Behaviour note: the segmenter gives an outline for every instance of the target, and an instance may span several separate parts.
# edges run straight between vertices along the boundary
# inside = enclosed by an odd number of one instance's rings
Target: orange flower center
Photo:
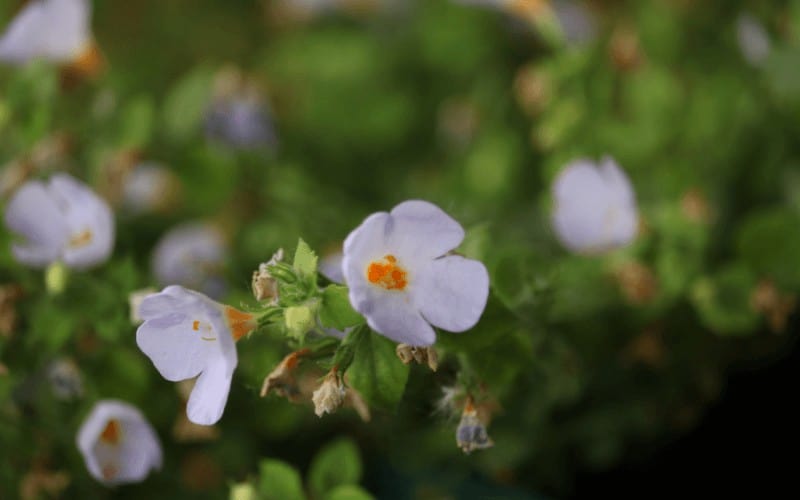
[[[408,283],[406,270],[399,265],[395,256],[391,255],[387,255],[380,261],[372,261],[369,265],[366,272],[367,278],[369,282],[388,290],[404,290]]]
[[[257,327],[257,323],[255,317],[251,314],[239,310],[228,306],[226,306],[224,310],[226,321],[231,330],[234,340],[237,341],[242,337]]]
[[[118,421],[114,419],[110,419],[107,424],[100,436],[100,440],[105,443],[111,445],[116,445],[120,443],[121,437],[120,426]]]
[[[83,231],[72,236],[69,241],[69,246],[73,248],[80,248],[90,244],[93,239],[93,233],[87,229]]]

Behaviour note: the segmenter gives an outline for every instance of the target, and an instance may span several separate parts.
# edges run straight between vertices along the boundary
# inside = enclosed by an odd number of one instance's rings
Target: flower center
[[[115,419],[110,419],[107,424],[100,436],[100,441],[107,444],[112,445],[116,445],[120,443],[121,437],[120,427],[119,422]]]
[[[93,233],[87,229],[75,234],[70,238],[69,242],[69,246],[73,248],[78,248],[83,247],[88,245],[92,242],[93,238]]]
[[[368,281],[373,284],[389,290],[404,290],[408,283],[406,270],[399,265],[395,256],[391,255],[387,255],[380,261],[372,261],[369,265],[366,272]]]

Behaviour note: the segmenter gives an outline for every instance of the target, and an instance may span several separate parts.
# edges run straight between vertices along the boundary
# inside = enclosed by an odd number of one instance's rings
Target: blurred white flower
[[[748,63],[754,66],[758,66],[762,64],[770,54],[771,50],[771,43],[769,35],[761,22],[751,15],[742,13],[737,20],[737,41],[742,55]]]
[[[58,399],[67,400],[82,397],[84,392],[83,383],[80,371],[73,360],[66,358],[62,358],[51,363],[48,367],[47,372],[47,376],[54,394]]]
[[[170,229],[158,242],[153,252],[151,264],[154,275],[161,286],[177,284],[198,290],[212,297],[219,297],[224,293],[225,285],[221,273],[227,254],[227,245],[222,231],[212,224],[201,222],[188,222]]]
[[[169,381],[178,381],[198,377],[187,404],[187,415],[190,421],[203,425],[212,425],[221,418],[228,396],[233,373],[238,361],[235,342],[256,326],[252,315],[218,303],[199,293],[177,286],[169,286],[159,293],[145,297],[139,309],[139,314],[146,321],[138,327],[136,339],[139,347],[151,360],[161,375]]]
[[[88,0],[31,0],[12,21],[0,39],[0,61],[22,64],[37,58],[59,63],[70,63],[82,57],[86,51],[90,51],[93,45],[93,39],[90,29],[91,5]]]
[[[552,4],[554,13],[564,35],[564,38],[568,44],[575,45],[582,45],[590,42],[595,39],[597,32],[597,21],[594,15],[583,2],[572,0],[555,0]]]
[[[150,162],[144,162],[136,165],[126,174],[122,187],[122,203],[124,208],[134,214],[156,212],[165,208],[173,202],[179,189],[179,182],[169,169],[159,164]]]
[[[92,476],[99,481],[107,485],[113,485],[143,481],[152,469],[161,469],[162,457],[161,445],[153,428],[138,409],[124,402],[116,400],[102,400],[97,403],[83,423],[77,435],[77,445]]]
[[[66,174],[61,173],[52,176],[48,183],[36,180],[27,182],[14,193],[6,207],[4,218],[7,227],[24,238],[23,242],[12,244],[12,253],[18,262],[34,267],[44,267],[59,261],[71,268],[84,269],[106,262],[111,253],[114,241],[115,229],[113,214],[107,203],[93,192],[89,187]]]
[[[630,244],[637,235],[639,219],[635,197],[630,181],[613,159],[606,157],[597,165],[588,160],[582,159],[569,163],[552,184],[552,194],[554,202],[554,210],[552,216],[552,224],[558,238],[565,247],[576,253],[600,253]]]
[[[390,213],[380,212],[370,216],[348,236],[344,244],[343,273],[349,289],[349,299],[354,308],[365,316],[370,327],[394,341],[415,346],[428,346],[435,342],[435,333],[431,324],[452,332],[461,332],[473,327],[478,321],[485,307],[489,290],[488,272],[482,263],[450,253],[464,240],[464,229],[438,207],[426,201],[412,200],[397,205]]]

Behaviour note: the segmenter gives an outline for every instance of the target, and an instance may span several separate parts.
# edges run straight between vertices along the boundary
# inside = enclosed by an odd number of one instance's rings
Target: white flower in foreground
[[[174,227],[164,234],[155,247],[151,262],[153,272],[160,286],[180,285],[195,289],[213,297],[219,297],[224,293],[225,285],[221,272],[227,253],[227,247],[224,235],[218,228],[211,224],[200,222],[191,222]]]
[[[746,61],[754,66],[759,66],[769,57],[771,50],[771,43],[769,35],[765,28],[756,18],[749,14],[742,14],[738,17],[736,26],[737,32],[737,41],[741,52]]]
[[[203,425],[211,425],[221,418],[227,399],[234,370],[238,362],[235,342],[255,327],[255,320],[252,315],[218,303],[199,293],[177,286],[169,286],[159,293],[145,297],[139,308],[139,314],[145,322],[138,327],[136,338],[138,346],[151,360],[161,375],[169,381],[178,381],[198,377],[187,404],[187,416],[192,422]]]
[[[599,165],[583,159],[572,162],[559,174],[552,185],[554,204],[552,223],[557,236],[563,245],[573,252],[582,253],[599,253],[628,245],[635,239],[638,229],[638,213],[633,189],[626,175],[611,158],[605,157]]]
[[[59,63],[71,63],[95,53],[93,39],[90,29],[91,8],[89,0],[31,0],[10,24],[0,39],[0,61],[22,64],[34,59],[39,58]]]
[[[348,236],[344,244],[343,273],[349,289],[349,299],[354,308],[365,316],[370,327],[394,341],[415,346],[427,346],[434,343],[436,335],[431,324],[452,332],[461,332],[473,327],[478,321],[486,305],[489,289],[488,273],[483,263],[449,253],[461,243],[464,237],[464,229],[437,206],[425,201],[412,200],[401,203],[388,212],[379,212],[370,216]]]
[[[102,400],[97,403],[80,428],[77,438],[77,445],[92,476],[99,481],[107,485],[115,485],[142,481],[152,469],[160,469],[162,464],[162,451],[157,435],[147,420],[138,409],[124,402],[116,400]]]
[[[69,268],[84,269],[103,263],[109,258],[113,247],[115,230],[113,214],[107,203],[84,184],[64,173],[52,175],[48,183],[36,180],[27,182],[15,192],[5,209],[5,224],[12,231],[23,237],[24,241],[12,245],[12,253],[18,262],[34,267],[45,267],[60,260]]]

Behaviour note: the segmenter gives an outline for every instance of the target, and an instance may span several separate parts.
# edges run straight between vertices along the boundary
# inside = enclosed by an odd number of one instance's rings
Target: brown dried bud
[[[252,279],[252,290],[254,295],[257,300],[262,301],[270,300],[274,304],[278,299],[278,284],[276,279],[269,273],[268,266],[273,265],[283,260],[283,249],[279,249],[268,262],[260,264],[258,270],[254,271]]]
[[[711,209],[707,199],[699,189],[692,188],[683,195],[680,201],[681,212],[691,222],[699,224],[708,224],[712,218]]]
[[[0,335],[9,339],[15,330],[17,321],[16,301],[22,297],[23,291],[19,285],[13,284],[0,286]]]
[[[321,385],[314,392],[312,398],[315,408],[315,414],[319,417],[326,413],[333,413],[343,404],[346,394],[346,390],[336,367],[334,367],[326,376]]]
[[[771,330],[775,333],[782,333],[785,331],[789,317],[796,307],[797,298],[795,294],[782,294],[771,280],[762,280],[751,293],[750,300],[750,304],[752,309],[764,315]]]
[[[468,454],[475,450],[484,449],[492,447],[494,443],[488,435],[485,424],[479,418],[472,397],[468,396],[464,408],[461,418],[456,431],[456,436],[457,444],[464,453]]]
[[[621,71],[631,71],[636,69],[641,63],[643,58],[641,52],[639,37],[635,30],[630,27],[620,27],[615,29],[612,35],[609,48],[610,56],[615,67]]]
[[[514,80],[514,84],[513,88],[516,99],[523,111],[530,116],[535,116],[542,112],[552,98],[552,83],[548,75],[544,70],[538,69],[532,65],[525,65],[518,70]]]
[[[401,343],[396,346],[396,354],[401,361],[407,365],[413,361],[419,364],[427,363],[430,369],[435,372],[438,368],[438,354],[433,346],[427,347],[417,347]]]
[[[286,356],[282,360],[264,380],[262,386],[260,393],[260,397],[264,397],[272,390],[281,397],[285,397],[291,401],[297,401],[301,394],[294,376],[294,371],[298,365],[301,357],[309,353],[309,349],[301,349],[301,350],[293,352]]]
[[[656,277],[652,270],[647,266],[641,263],[634,261],[630,261],[623,264],[615,270],[615,276],[620,289],[627,302],[633,305],[643,305],[648,303],[655,299],[658,293],[658,282]]]

